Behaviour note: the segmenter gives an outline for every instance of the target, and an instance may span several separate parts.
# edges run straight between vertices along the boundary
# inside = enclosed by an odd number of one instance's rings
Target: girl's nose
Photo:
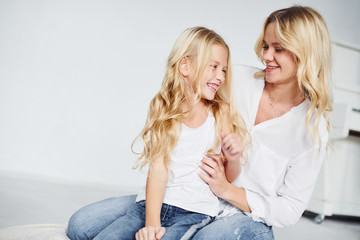
[[[223,70],[221,70],[217,72],[217,77],[216,75],[217,81],[218,79],[221,83],[225,81],[225,77],[226,73],[224,72],[223,71]]]

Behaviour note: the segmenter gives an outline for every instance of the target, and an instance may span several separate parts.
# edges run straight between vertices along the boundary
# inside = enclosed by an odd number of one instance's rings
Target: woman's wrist
[[[234,206],[245,212],[247,212],[251,213],[251,210],[248,204],[246,196],[246,192],[244,188],[238,187],[230,183],[227,184],[229,185],[226,185],[224,189],[225,189],[221,194],[221,196],[217,196],[220,198],[228,202]]]
[[[231,191],[233,184],[230,184],[232,183],[226,181],[225,185],[222,186],[223,191],[221,191],[221,193],[217,196],[220,198],[226,201],[231,198]]]

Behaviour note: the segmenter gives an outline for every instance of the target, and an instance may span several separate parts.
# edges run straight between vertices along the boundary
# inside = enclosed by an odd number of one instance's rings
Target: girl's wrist
[[[158,221],[156,220],[152,220],[154,221],[146,221],[145,226],[146,227],[152,226],[155,227],[161,227],[161,223],[159,219]]]

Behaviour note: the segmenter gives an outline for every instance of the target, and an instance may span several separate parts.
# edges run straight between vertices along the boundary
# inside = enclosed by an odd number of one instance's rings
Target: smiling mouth
[[[275,71],[275,70],[281,68],[278,66],[266,66],[266,72],[270,72]]]
[[[271,70],[276,69],[281,67],[278,66],[266,66],[266,68]]]
[[[207,85],[211,91],[216,92],[219,86],[219,85],[212,83],[208,83]]]

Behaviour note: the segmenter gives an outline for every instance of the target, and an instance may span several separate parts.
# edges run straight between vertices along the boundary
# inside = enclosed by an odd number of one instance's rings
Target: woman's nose
[[[263,52],[263,56],[262,56],[264,61],[272,61],[274,58],[272,50],[267,50]]]

